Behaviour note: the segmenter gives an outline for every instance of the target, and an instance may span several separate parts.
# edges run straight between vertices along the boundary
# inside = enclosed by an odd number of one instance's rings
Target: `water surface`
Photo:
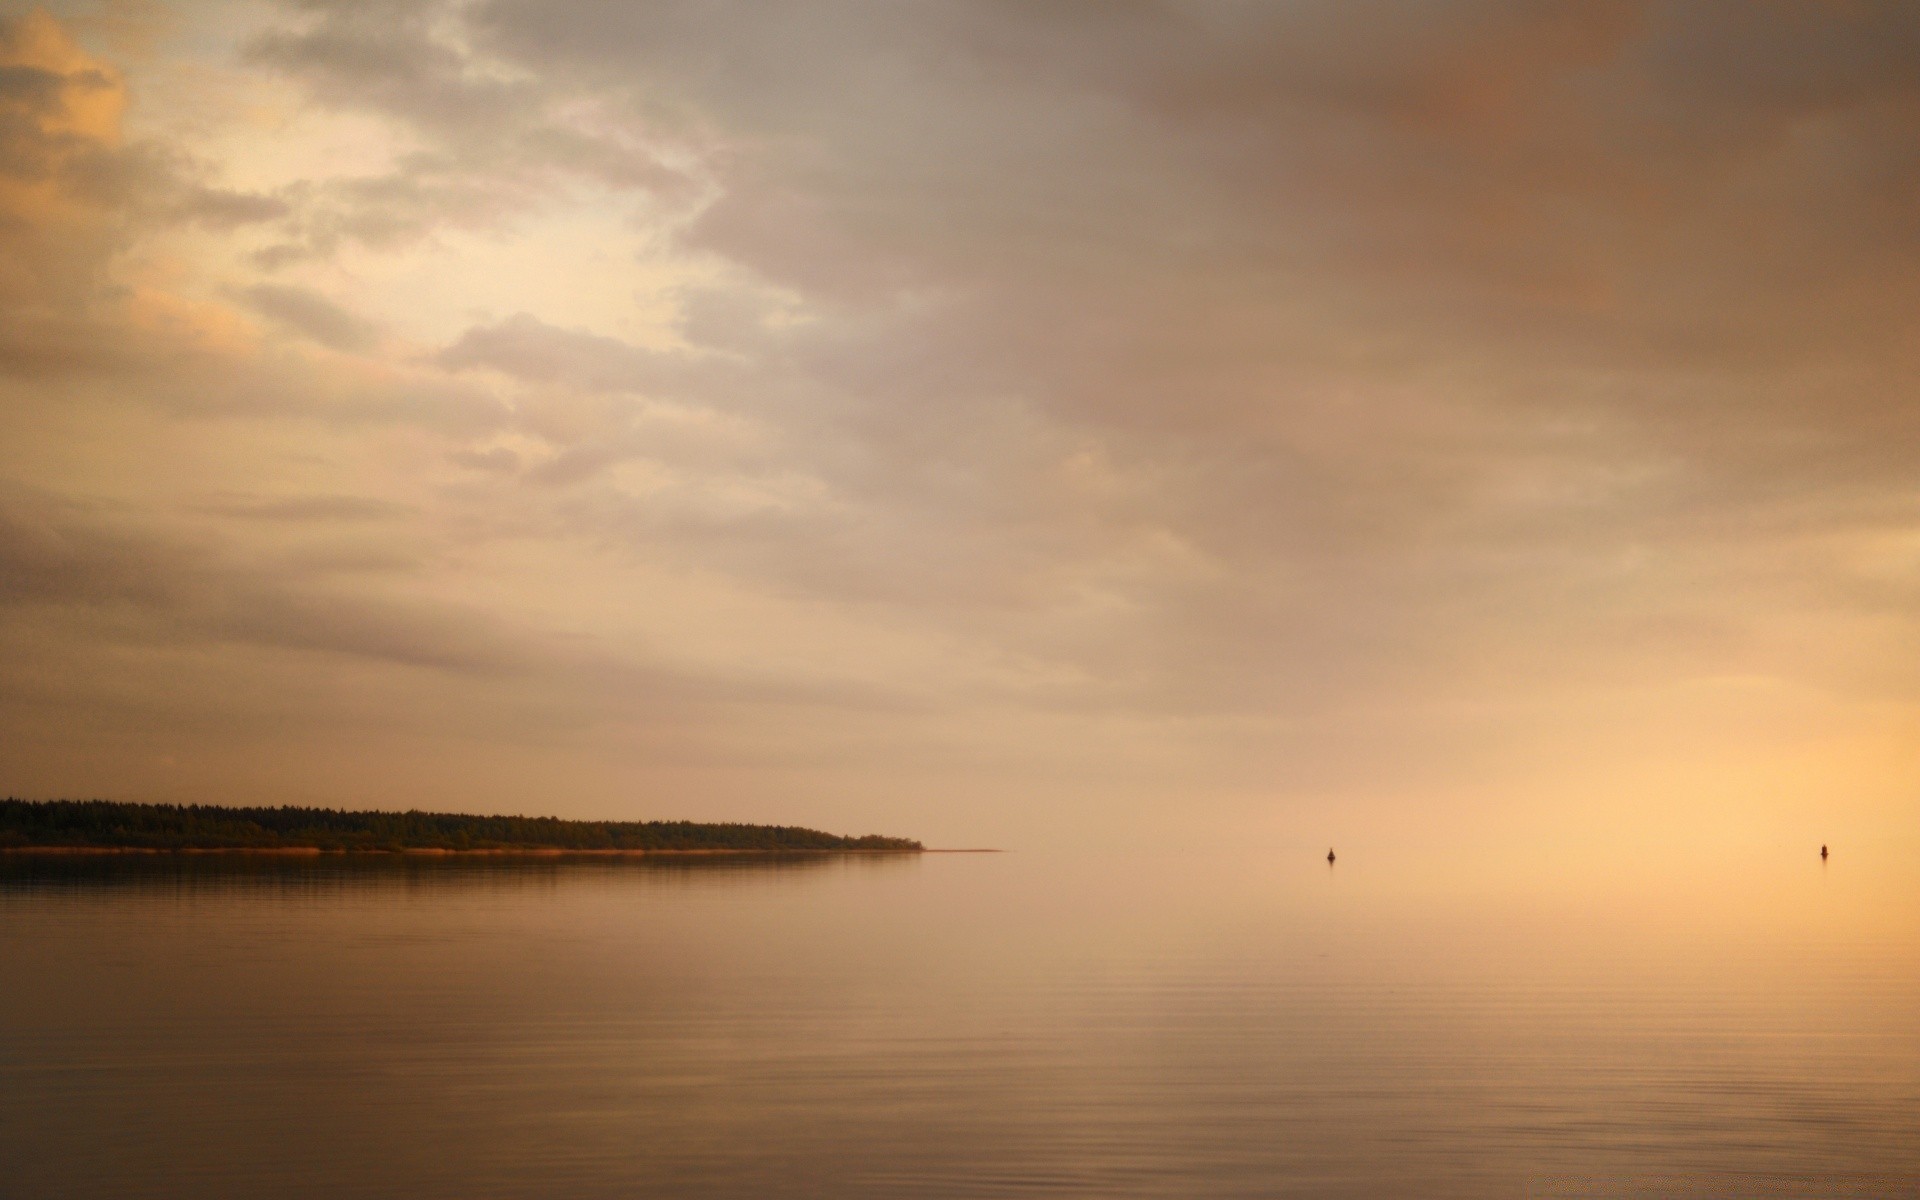
[[[1510,885],[1385,872],[1350,851],[1334,869],[1304,855],[979,855],[680,861],[0,860],[0,1198],[46,1197],[1907,1196],[1920,1194],[1920,922],[1905,867],[1785,856],[1592,886]]]

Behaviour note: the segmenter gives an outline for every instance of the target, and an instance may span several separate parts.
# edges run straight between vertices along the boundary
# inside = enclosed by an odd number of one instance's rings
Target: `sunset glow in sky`
[[[0,795],[778,821],[976,846],[1105,839],[1629,843],[1920,833],[1920,12],[1907,3],[813,3],[527,0],[127,4],[0,9]]]

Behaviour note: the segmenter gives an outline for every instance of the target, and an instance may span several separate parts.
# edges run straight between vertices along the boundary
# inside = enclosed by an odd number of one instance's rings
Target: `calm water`
[[[1781,856],[1593,888],[1387,872],[1349,851],[1334,870],[1312,859],[986,855],[700,863],[0,862],[0,1197],[41,1197],[1920,1196],[1920,881],[1898,864]]]

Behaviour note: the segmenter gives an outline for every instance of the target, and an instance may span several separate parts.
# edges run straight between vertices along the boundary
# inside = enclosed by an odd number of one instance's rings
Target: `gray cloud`
[[[22,383],[0,411],[28,413],[35,380],[152,368],[131,393],[146,410],[332,456],[283,457],[313,488],[295,501],[253,477],[211,511],[254,553],[131,532],[95,512],[8,526],[15,608],[123,606],[185,636],[440,666],[581,683],[576,720],[617,719],[626,678],[655,718],[750,755],[756,705],[853,744],[841,708],[1003,721],[1108,719],[1297,729],[1410,715],[1749,677],[1874,704],[1920,685],[1886,648],[1912,646],[1916,349],[1905,317],[1920,301],[1920,20],[1907,5],[1178,3],[1086,6],[855,2],[795,6],[495,0],[454,8],[422,3],[290,5],[247,45],[242,67],[297,85],[315,106],[387,122],[407,148],[389,167],[250,193],[225,191],[187,155],[56,136],[60,107],[114,81],[94,65],[0,76],[0,170],[57,187],[82,220],[23,241],[0,286],[22,316],[0,332],[0,359]],[[452,229],[520,237],[523,220],[581,191],[631,219],[686,276],[673,350],[514,298],[423,352],[293,283],[225,280],[240,305],[345,356],[315,355],[289,340],[225,356],[88,307],[117,249],[159,222],[198,221],[273,272],[341,251],[397,254]],[[276,585],[261,563],[380,562],[387,549],[318,540],[392,525],[412,531],[420,576],[469,583],[516,618],[398,605],[323,577]],[[697,643],[712,619],[781,668],[654,665],[640,645]],[[563,648],[531,627],[576,609],[602,622]],[[833,654],[828,628],[872,635]]]
[[[189,637],[337,654],[458,672],[496,672],[524,667],[527,651],[481,613],[332,592],[321,581],[286,579],[272,570],[229,560],[217,545],[120,527],[68,499],[12,489],[0,497],[0,603],[14,609],[13,619],[31,621],[36,608],[117,611],[140,619],[140,638]]]
[[[363,351],[372,347],[378,339],[377,327],[309,289],[271,284],[255,284],[240,293],[241,300],[255,311],[332,349],[344,351]]]
[[[679,382],[686,375],[679,356],[651,352],[610,337],[555,328],[524,312],[495,324],[471,328],[436,356],[435,362],[454,371],[484,366],[532,383],[562,381],[582,388],[624,392],[652,390]]]
[[[200,506],[201,510],[218,515],[250,520],[300,522],[338,522],[387,521],[411,515],[414,511],[407,506],[378,498],[342,495],[320,495],[273,499],[242,497],[229,497],[215,500]]]
[[[180,202],[179,213],[182,217],[217,230],[226,230],[283,218],[292,211],[286,201],[277,197],[206,187],[194,187]]]
[[[348,242],[378,249],[404,246],[447,227],[494,228],[549,201],[567,181],[583,180],[636,197],[637,202],[681,208],[702,190],[671,143],[633,125],[612,130],[586,113],[601,104],[542,74],[507,79],[477,63],[472,51],[438,37],[439,8],[432,5],[303,4],[297,7],[296,23],[259,34],[247,49],[247,61],[301,81],[325,104],[400,118],[427,138],[434,149],[406,155],[387,173],[327,181],[295,190],[283,199],[291,209],[281,240],[257,253],[256,261],[267,270],[334,253]]]
[[[1134,582],[1142,642],[1184,648],[1153,668],[1259,694],[1276,670],[1318,682],[1357,675],[1353,655],[1302,653],[1282,628],[1323,647],[1379,641],[1381,662],[1419,659],[1487,636],[1527,645],[1546,631],[1494,613],[1540,605],[1638,608],[1611,627],[1642,631],[1656,659],[1691,562],[1722,561],[1710,604],[1745,596],[1743,548],[1808,526],[1845,529],[1859,507],[1899,513],[1914,422],[1899,322],[1917,248],[1902,211],[1879,200],[1912,165],[1915,20],[1896,5],[1837,15],[1618,4],[1551,13],[1522,6],[1138,6],[1124,12],[853,4],[746,17],[723,6],[560,7],[493,0],[471,16],[488,52],[540,72],[640,80],[649,103],[702,114],[756,151],[731,165],[692,239],[826,306],[826,328],[778,342],[779,370],[759,401],[864,521],[800,536],[825,585],[888,576],[903,604],[941,604],[950,575],[914,566],[921,545],[980,580],[1052,579],[1063,591],[1154,529],[1214,568],[1234,603],[1150,575]],[[1120,494],[1074,502],[1041,481],[1074,451],[1090,450],[1129,477]],[[1599,564],[1637,558],[1638,582],[1607,583]],[[924,321],[903,315],[940,296]]]

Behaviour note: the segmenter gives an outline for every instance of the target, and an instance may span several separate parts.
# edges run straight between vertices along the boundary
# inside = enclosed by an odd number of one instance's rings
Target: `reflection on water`
[[[0,893],[68,893],[121,891],[195,893],[243,891],[253,894],[293,895],[353,891],[416,891],[500,888],[556,887],[564,877],[575,881],[601,873],[661,882],[669,879],[772,874],[882,866],[912,861],[916,855],[890,853],[671,855],[639,856],[553,855],[234,854],[0,854]]]
[[[1920,960],[1911,877],[1887,868],[1755,863],[1705,879],[1644,879],[1605,895],[1573,889],[1501,893],[1464,881],[1392,879],[1344,853],[1335,872],[1320,861],[1052,858],[1043,855],[578,861],[186,858],[0,860],[0,1197],[123,1196],[1910,1196],[1920,1193]]]

